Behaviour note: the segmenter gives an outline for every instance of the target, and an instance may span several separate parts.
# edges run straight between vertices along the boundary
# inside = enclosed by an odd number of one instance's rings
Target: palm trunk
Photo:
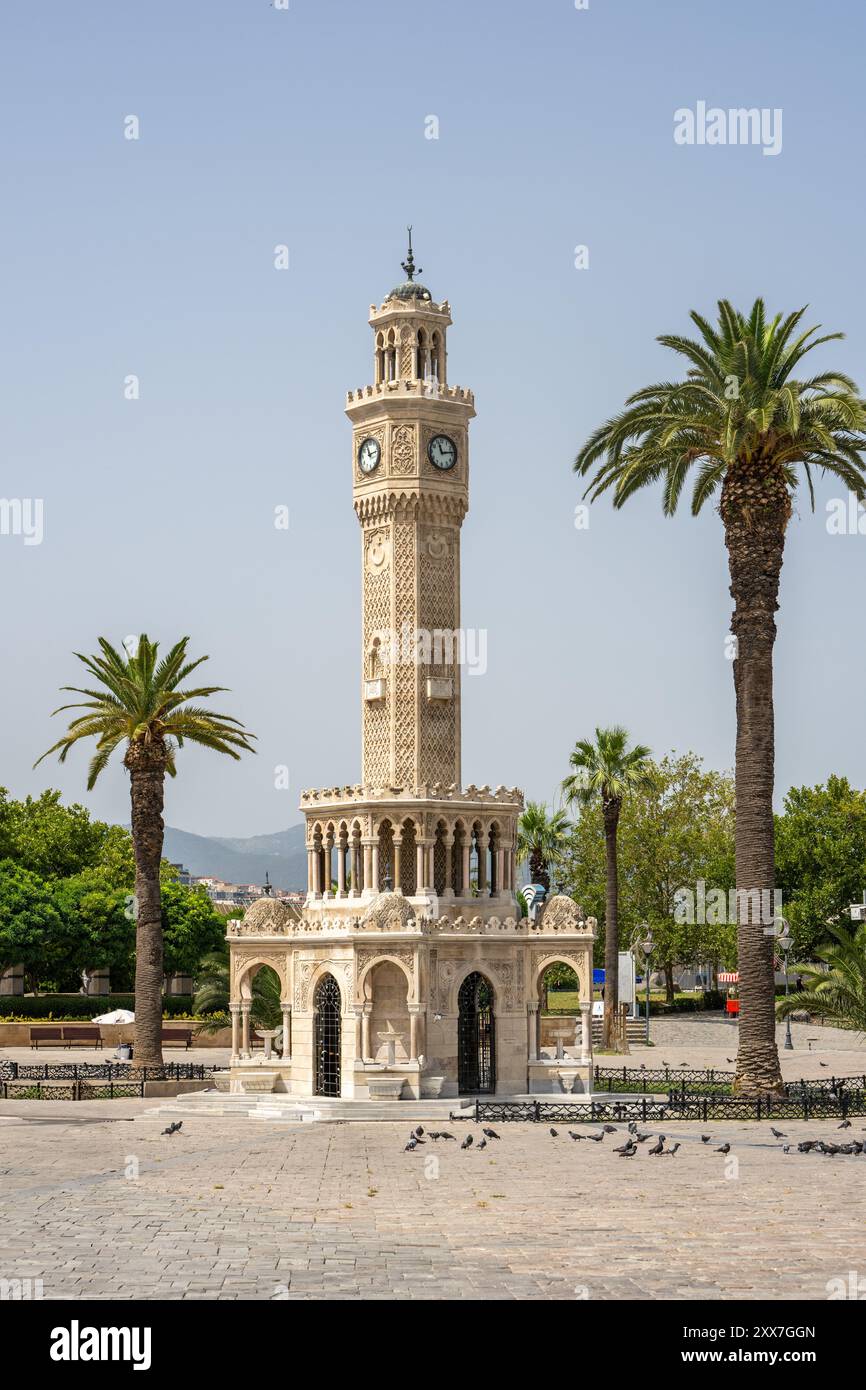
[[[790,498],[782,478],[759,478],[760,460],[756,467],[733,468],[723,487],[721,512],[725,527],[734,611],[731,628],[738,645],[733,669],[736,700],[735,838],[738,938],[739,1001],[739,1040],[734,1090],[744,1094],[780,1093],[782,1084],[776,1038],[774,975],[774,926],[765,909],[773,900],[775,881],[773,804],[774,766],[773,651],[776,632],[775,621],[786,524],[790,513]]]
[[[605,979],[602,1048],[612,1049],[618,1011],[618,879],[617,836],[620,802],[615,799],[603,801],[606,861],[605,952]]]
[[[130,744],[124,762],[130,773],[131,825],[135,862],[136,941],[134,1063],[136,1067],[160,1067],[163,1062],[161,1047],[163,968],[163,943],[161,911],[160,867],[164,834],[163,809],[165,766],[165,749],[160,745]]]
[[[530,858],[530,881],[544,886],[548,893],[550,892],[550,879],[547,864],[543,857],[538,849],[534,849],[531,853]]]

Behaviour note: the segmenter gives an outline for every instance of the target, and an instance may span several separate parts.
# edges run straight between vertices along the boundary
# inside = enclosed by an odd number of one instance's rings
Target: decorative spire
[[[410,224],[407,228],[409,242],[406,262],[401,263],[401,267],[405,273],[409,282],[413,281],[416,273],[419,274],[423,273],[422,268],[415,267],[412,243],[412,227]]]

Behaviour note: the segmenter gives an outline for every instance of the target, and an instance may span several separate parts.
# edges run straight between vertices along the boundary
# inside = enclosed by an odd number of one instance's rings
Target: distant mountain
[[[171,861],[182,863],[192,876],[212,876],[234,883],[263,883],[267,872],[274,886],[289,891],[305,891],[307,884],[307,865],[305,843],[305,825],[298,824],[276,833],[243,838],[205,837],[167,826],[165,830],[163,857]]]

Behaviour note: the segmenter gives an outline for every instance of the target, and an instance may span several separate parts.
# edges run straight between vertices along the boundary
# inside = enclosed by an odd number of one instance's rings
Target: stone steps
[[[148,1112],[152,1116],[169,1119],[189,1117],[232,1117],[251,1118],[272,1123],[297,1124],[316,1122],[374,1121],[390,1121],[413,1124],[448,1124],[451,1112],[456,1114],[465,1109],[468,1114],[474,1114],[474,1104],[467,1105],[458,1099],[381,1102],[320,1097],[300,1098],[281,1093],[255,1094],[231,1094],[208,1090],[183,1095]]]

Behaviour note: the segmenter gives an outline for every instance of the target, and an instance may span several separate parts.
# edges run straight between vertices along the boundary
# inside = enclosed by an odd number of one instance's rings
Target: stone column
[[[587,1064],[591,1062],[592,1055],[591,1016],[591,1002],[580,1002],[581,1020],[581,1029],[580,1044],[581,1054],[580,1058],[581,1064]]]
[[[322,896],[324,900],[331,896],[332,849],[332,845],[329,841],[328,843],[323,844],[322,855]]]
[[[445,900],[453,900],[455,896],[454,890],[452,885],[453,865],[453,847],[455,842],[454,835],[443,837],[443,842],[445,853],[445,859],[446,869],[444,890],[441,896]]]
[[[231,1041],[231,1063],[236,1063],[239,1059],[239,1023],[240,1005],[236,1003],[230,1003],[229,1008],[231,1019],[232,1040]]]
[[[249,1059],[251,1055],[250,1038],[250,1017],[251,1005],[250,1001],[242,1001],[240,1005],[242,1026],[241,1047],[241,1058],[245,1059]]]
[[[480,896],[484,896],[488,888],[487,865],[488,848],[487,845],[487,837],[483,835],[483,840],[478,846],[478,888]]]
[[[463,862],[462,867],[461,898],[468,898],[470,893],[470,872],[471,838],[468,842],[464,842],[462,853]]]
[[[291,1061],[291,1004],[289,1000],[281,1000],[282,1024],[283,1033],[282,1038],[282,1057],[284,1061]]]
[[[338,872],[337,895],[340,899],[346,897],[346,862],[347,848],[341,837],[338,843],[337,848],[337,868]]]
[[[363,841],[363,876],[362,891],[370,890],[373,886],[372,866],[373,854],[373,844],[369,841]]]
[[[496,849],[496,894],[497,898],[504,896],[505,886],[504,881],[505,852],[501,847]]]
[[[424,1051],[423,1024],[423,1007],[419,1005],[409,1005],[410,1027],[410,1040],[409,1049],[411,1062],[417,1061],[419,1057]]]
[[[427,860],[427,847],[425,843],[419,842],[416,846],[416,893],[421,894],[427,889],[428,885]]]
[[[538,1060],[538,1015],[539,1005],[536,1003],[531,1003],[527,1005],[528,1015],[528,1052],[529,1060],[533,1062]]]
[[[361,1021],[361,1060],[366,1061],[371,1060],[370,1041],[370,1019],[372,1011],[372,1003],[364,1003]]]
[[[402,895],[401,868],[401,856],[402,842],[401,838],[395,836],[393,840],[393,863],[394,867],[393,880],[393,891]]]
[[[374,894],[379,893],[379,845],[377,840],[372,846],[371,880],[371,884]]]
[[[359,841],[353,838],[351,842],[352,849],[351,870],[351,882],[350,897],[359,897],[363,886],[362,879],[361,856],[361,847]]]

